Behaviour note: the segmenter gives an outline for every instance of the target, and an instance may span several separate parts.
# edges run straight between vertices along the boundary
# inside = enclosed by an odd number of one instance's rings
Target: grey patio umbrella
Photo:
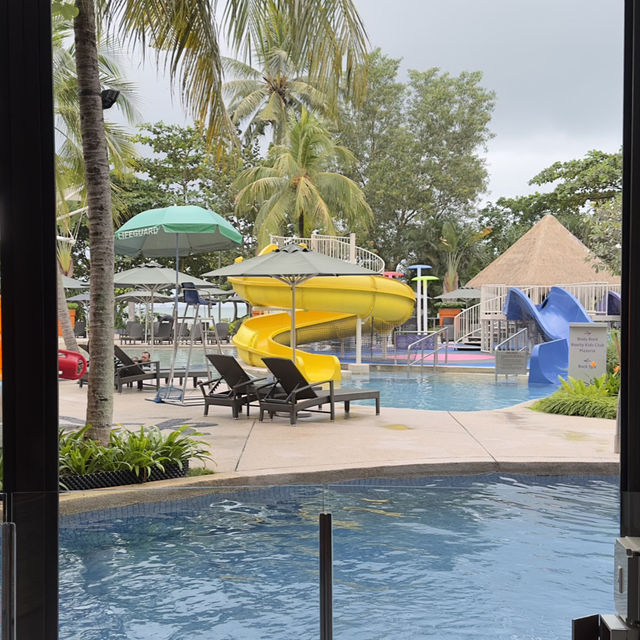
[[[478,299],[481,297],[481,291],[477,289],[473,288],[462,287],[453,291],[436,296],[437,299],[448,300]]]
[[[207,277],[270,277],[289,285],[292,292],[291,338],[292,359],[295,363],[296,339],[295,319],[296,311],[296,286],[316,277],[347,276],[370,276],[379,274],[372,270],[309,250],[299,245],[289,244],[272,252],[246,260],[202,274]]]
[[[65,289],[86,288],[90,285],[89,284],[76,279],[70,277],[63,274],[62,279],[63,286]]]
[[[119,287],[144,288],[150,292],[150,302],[152,306],[158,291],[164,290],[176,287],[176,304],[178,293],[177,287],[185,282],[193,282],[196,287],[203,286],[208,287],[209,283],[199,278],[192,276],[164,267],[137,267],[114,274],[114,285]],[[153,326],[152,324],[151,339],[153,345]]]
[[[148,334],[148,327],[149,307],[150,307],[152,315],[154,302],[170,302],[174,299],[171,296],[165,295],[149,289],[142,289],[144,290],[132,291],[116,296],[116,300],[127,302],[139,303],[145,305],[145,340]],[[151,331],[151,340],[153,344],[154,327],[152,322]]]

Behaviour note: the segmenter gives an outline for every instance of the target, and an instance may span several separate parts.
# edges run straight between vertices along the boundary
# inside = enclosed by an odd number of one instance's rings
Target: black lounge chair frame
[[[120,394],[124,385],[131,385],[136,381],[138,390],[143,390],[143,385],[145,380],[155,380],[155,388],[159,390],[161,375],[159,361],[153,361],[142,364],[136,363],[118,346],[114,344],[114,357],[116,361],[114,376],[114,387]],[[88,382],[88,373],[78,381],[81,388],[85,382]],[[89,345],[82,344],[78,346],[89,353]]]
[[[289,413],[290,425],[295,425],[297,421],[297,414],[302,411],[307,411],[317,413],[329,413],[331,421],[335,420],[335,411],[334,384],[333,380],[328,380],[311,384],[304,378],[292,361],[286,359],[264,357],[263,361],[275,378],[275,383],[267,394],[259,398],[260,410],[259,420],[263,422],[265,411],[272,420],[276,413]],[[328,402],[330,410],[316,409],[309,408],[316,406],[321,407]],[[330,385],[328,389],[322,387],[326,384]],[[280,390],[284,389],[284,395]]]
[[[327,381],[313,384],[309,384],[295,364],[290,360],[282,358],[263,358],[264,363],[274,376],[279,386],[289,393],[287,397],[297,409],[293,414],[293,407],[288,408],[292,425],[296,423],[296,415],[298,411],[306,410],[301,400],[306,397],[311,400],[314,396],[323,397],[314,390],[317,386],[329,383],[329,400],[331,404],[331,419],[335,419],[335,403],[343,403],[346,416],[349,417],[351,401],[367,399],[375,400],[376,415],[380,415],[380,390],[370,390],[342,388],[335,390],[333,381]],[[283,403],[283,397],[271,398],[267,397],[260,400],[260,421],[267,410],[272,418],[274,413],[288,410],[281,408],[275,408]]]
[[[256,387],[256,383],[266,381],[268,378],[253,378],[248,375],[234,357],[220,354],[207,354],[207,358],[219,374],[219,377],[199,383],[205,402],[204,415],[208,415],[209,406],[213,405],[231,407],[233,418],[238,419],[243,407],[245,406],[249,417],[251,403],[256,401],[270,390],[273,385],[267,384]],[[225,390],[217,390],[223,382],[229,388]]]

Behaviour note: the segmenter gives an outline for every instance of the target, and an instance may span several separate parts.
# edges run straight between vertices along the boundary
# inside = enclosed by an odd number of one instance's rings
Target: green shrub
[[[549,397],[539,400],[530,407],[534,410],[561,415],[607,418],[615,419],[617,414],[618,394],[620,382],[619,373],[611,375],[605,374],[589,383],[569,377],[568,381],[561,379],[561,388]]]
[[[617,397],[601,396],[595,395],[591,396],[566,393],[564,390],[559,390],[550,396],[536,401],[531,407],[531,409],[548,413],[572,416],[592,417],[614,419],[616,418],[618,402]]]
[[[141,427],[138,433],[114,429],[110,435],[110,443],[107,448],[85,438],[88,426],[76,432],[65,432],[61,429],[59,433],[59,443],[60,475],[84,475],[92,473],[127,470],[131,470],[139,477],[146,479],[154,467],[164,472],[166,465],[173,464],[182,469],[185,462],[194,459],[204,462],[210,458],[208,444],[195,438],[202,433],[194,432],[190,434],[185,433],[188,427],[183,426],[165,436],[155,427],[147,428]]]

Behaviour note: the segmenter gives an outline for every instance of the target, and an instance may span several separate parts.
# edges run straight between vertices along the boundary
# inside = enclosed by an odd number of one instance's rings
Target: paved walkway
[[[456,473],[515,472],[530,473],[617,473],[618,456],[614,451],[615,420],[557,416],[533,412],[524,405],[493,411],[463,412],[434,412],[382,407],[381,415],[376,416],[373,407],[352,405],[351,416],[346,418],[341,406],[337,407],[336,421],[332,423],[327,415],[311,414],[311,418],[299,418],[298,426],[292,427],[285,416],[259,423],[256,408],[250,416],[232,420],[230,408],[210,407],[210,416],[203,416],[203,405],[179,406],[148,401],[156,397],[154,392],[125,389],[122,394],[115,394],[114,423],[129,428],[156,424],[161,430],[174,429],[184,424],[195,427],[211,445],[216,474],[184,481],[237,484],[338,481],[353,478]],[[84,422],[87,389],[63,380],[60,384],[60,424],[80,427]]]

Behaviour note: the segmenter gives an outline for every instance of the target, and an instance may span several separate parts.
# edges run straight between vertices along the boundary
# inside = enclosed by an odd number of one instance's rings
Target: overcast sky
[[[555,161],[581,157],[592,148],[615,153],[621,146],[622,124],[623,0],[355,0],[367,30],[372,47],[380,47],[385,54],[403,59],[402,70],[435,67],[455,75],[464,70],[482,70],[484,86],[497,92],[496,106],[490,127],[495,135],[487,151],[487,165],[490,176],[488,199],[528,193],[535,189],[527,185],[528,179]],[[170,100],[167,82],[153,70],[153,60],[149,58],[146,69],[132,68],[127,71],[131,80],[139,84],[141,95],[139,107],[145,121],[188,122],[177,99]]]

